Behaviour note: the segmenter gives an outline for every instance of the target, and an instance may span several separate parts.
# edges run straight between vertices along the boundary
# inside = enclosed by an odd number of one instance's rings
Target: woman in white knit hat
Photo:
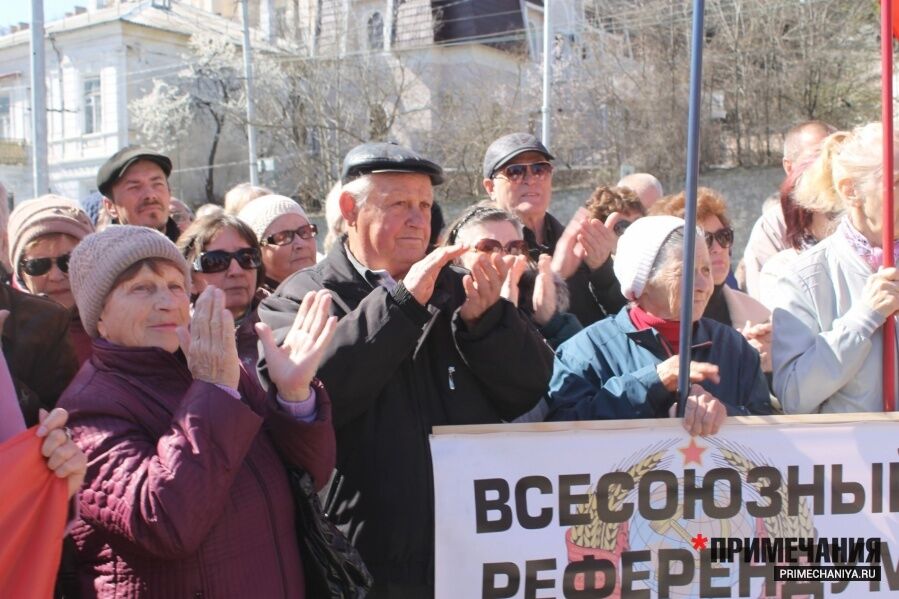
[[[311,223],[300,205],[289,197],[278,195],[268,195],[256,199],[248,204],[239,212],[238,217],[249,225],[256,235],[262,249],[262,255],[266,279],[263,287],[272,292],[282,282],[293,273],[316,264],[316,244],[317,226]]]
[[[241,368],[235,341],[235,326],[223,291],[208,285],[189,311],[190,268],[174,244],[163,234],[147,227],[116,225],[85,238],[70,258],[72,290],[86,330],[94,339],[94,352],[58,403],[69,411],[72,438],[89,458],[84,492],[79,495],[80,518],[73,531],[83,594],[99,598],[240,597],[301,598],[307,596],[294,516],[295,510],[287,467],[301,468],[311,476],[317,490],[324,486],[334,468],[336,448],[327,393],[314,374],[336,328],[336,317],[328,317],[330,295],[310,292],[280,347],[267,325],[256,325],[265,350],[271,386],[267,394]]]
[[[550,420],[566,420],[650,418],[673,416],[678,387],[681,296],[680,283],[684,266],[683,249],[685,223],[682,219],[668,215],[643,217],[630,225],[618,241],[614,270],[628,304],[616,315],[593,324],[558,347],[550,389]],[[692,434],[715,434],[727,415],[770,414],[772,410],[758,352],[733,328],[702,316],[714,288],[708,245],[700,242],[695,245],[692,358],[689,376],[693,385],[686,405],[684,426]]]
[[[72,311],[72,320],[69,328],[70,336],[80,365],[90,356],[90,340],[82,326],[75,307],[75,302],[71,292],[68,271],[70,254],[83,238],[94,231],[93,224],[78,202],[58,195],[46,195],[20,203],[11,213],[8,224],[9,256],[13,271],[13,284],[18,288],[36,295],[43,295]]]

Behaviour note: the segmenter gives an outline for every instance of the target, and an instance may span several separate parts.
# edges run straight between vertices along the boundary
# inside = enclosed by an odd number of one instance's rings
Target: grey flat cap
[[[412,150],[393,142],[372,142],[359,145],[350,150],[344,158],[340,182],[345,183],[365,174],[388,172],[421,173],[429,176],[433,185],[438,185],[444,182],[443,169],[437,164],[429,160]]]
[[[158,164],[168,179],[172,170],[172,163],[169,157],[149,149],[132,145],[121,149],[108,159],[100,168],[97,175],[97,188],[104,196],[109,197],[113,185],[131,165],[140,160],[148,160]]]
[[[488,148],[485,155],[483,167],[483,176],[489,180],[497,170],[515,157],[525,152],[538,152],[544,155],[547,160],[554,160],[554,157],[536,137],[528,133],[514,133],[498,138]]]

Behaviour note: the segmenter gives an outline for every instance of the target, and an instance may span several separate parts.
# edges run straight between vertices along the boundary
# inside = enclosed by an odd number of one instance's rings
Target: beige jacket
[[[735,328],[742,329],[748,320],[753,325],[767,322],[771,317],[771,311],[755,299],[744,293],[733,289],[726,285],[722,289],[732,324]]]

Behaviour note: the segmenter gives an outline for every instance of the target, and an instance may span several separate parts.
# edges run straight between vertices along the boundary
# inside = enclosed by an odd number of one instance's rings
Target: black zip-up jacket
[[[400,282],[392,293],[380,286],[372,287],[349,262],[343,242],[337,243],[323,262],[293,275],[259,306],[259,318],[274,329],[278,342],[282,342],[305,293],[324,288],[332,292],[332,313],[340,317],[335,336],[318,372],[332,399],[338,446],[337,474],[332,484],[329,514],[356,545],[378,584],[433,586],[434,516],[433,478],[428,437],[433,426],[491,423],[510,420],[530,410],[545,393],[552,370],[553,352],[524,314],[503,299],[489,309],[472,329],[468,329],[458,312],[465,299],[461,270],[447,266],[440,272],[428,307],[420,305]],[[266,381],[264,355],[259,364],[261,380]]]

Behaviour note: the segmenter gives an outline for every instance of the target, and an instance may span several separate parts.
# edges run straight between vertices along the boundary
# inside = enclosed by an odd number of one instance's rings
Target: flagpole
[[[894,198],[893,188],[894,184],[893,151],[893,112],[892,65],[893,61],[892,34],[892,0],[881,1],[882,115],[883,139],[883,228],[882,232],[883,264],[885,268],[894,266],[893,246],[894,232],[894,216],[893,212]],[[885,413],[895,411],[895,318],[891,316],[886,319],[883,328],[883,405]]]
[[[690,371],[692,335],[694,275],[696,232],[696,210],[699,164],[701,83],[702,79],[702,54],[704,39],[704,0],[694,0],[693,7],[690,86],[687,149],[684,252],[681,291],[678,399],[677,416],[684,417],[686,399],[690,389]]]

